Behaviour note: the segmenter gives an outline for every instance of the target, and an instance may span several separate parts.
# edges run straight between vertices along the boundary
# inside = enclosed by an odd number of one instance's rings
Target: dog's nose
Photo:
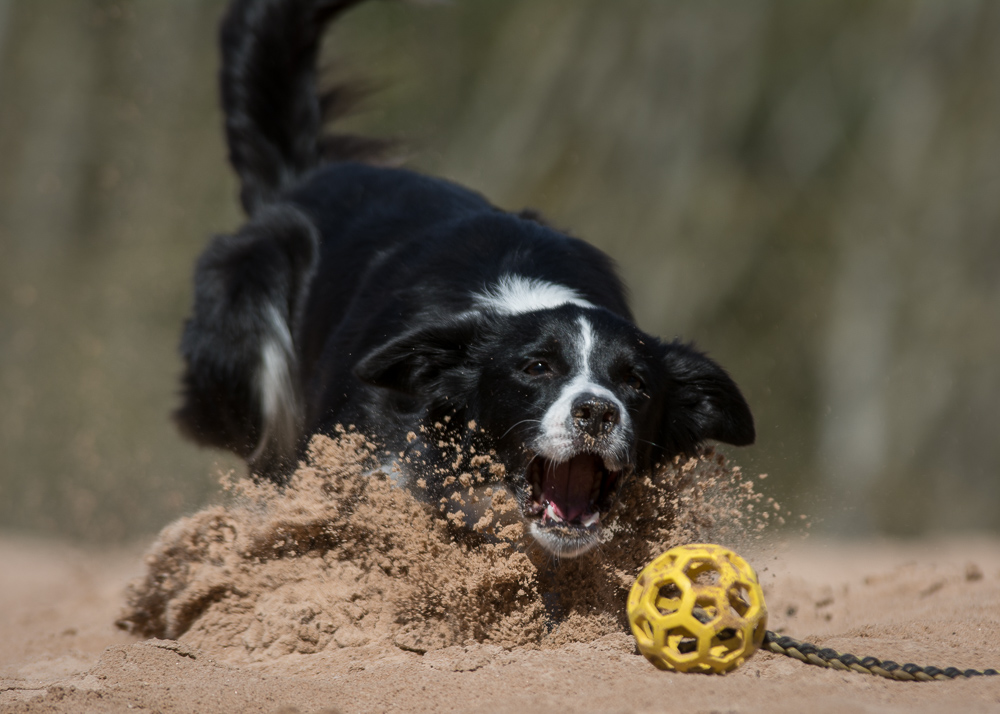
[[[572,417],[574,425],[577,429],[596,438],[609,434],[620,421],[621,415],[618,406],[610,401],[591,394],[579,396],[572,404]]]

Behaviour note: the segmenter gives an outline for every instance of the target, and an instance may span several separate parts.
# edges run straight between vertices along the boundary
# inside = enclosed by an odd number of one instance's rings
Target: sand
[[[452,495],[420,501],[368,470],[376,454],[358,435],[346,434],[339,441],[319,440],[287,493],[243,482],[231,483],[231,498],[169,526],[147,550],[102,551],[12,537],[0,538],[0,712],[316,712],[445,711],[550,712],[556,710],[607,712],[678,711],[1000,711],[1000,677],[917,684],[823,670],[764,652],[725,677],[660,672],[638,655],[623,620],[624,594],[641,563],[675,541],[714,540],[736,548],[757,568],[763,584],[773,630],[855,654],[935,665],[982,668],[1000,666],[1000,541],[990,537],[940,538],[914,542],[834,543],[803,539],[803,529],[771,533],[768,523],[793,516],[758,492],[751,480],[711,451],[693,461],[668,466],[624,496],[613,538],[588,557],[560,563],[520,544],[516,522],[507,517],[498,484],[476,470],[456,474]],[[458,521],[475,511],[479,529],[472,536]]]
[[[289,654],[323,654],[331,666],[400,649],[421,654],[451,646],[475,643],[514,647],[550,647],[568,642],[587,642],[628,629],[622,605],[640,567],[673,544],[710,539],[735,547],[748,544],[767,519],[757,514],[764,500],[737,468],[712,451],[662,467],[648,478],[630,483],[608,523],[606,543],[580,558],[558,560],[526,540],[513,498],[502,486],[502,472],[485,453],[466,460],[469,471],[451,467],[462,460],[449,457],[441,491],[429,495],[426,478],[414,491],[392,487],[393,474],[373,470],[379,463],[378,449],[358,433],[345,433],[337,440],[315,437],[308,459],[284,490],[244,480],[227,486],[235,495],[228,504],[204,510],[165,529],[146,557],[147,575],[132,584],[119,626],[141,636],[174,639],[239,664],[271,660]]]

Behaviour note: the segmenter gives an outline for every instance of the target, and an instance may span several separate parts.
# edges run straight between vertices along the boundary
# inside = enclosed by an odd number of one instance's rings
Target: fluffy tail
[[[327,160],[361,160],[375,158],[384,147],[383,142],[352,136],[322,133],[326,124],[346,111],[356,93],[347,86],[335,86],[321,94],[317,89],[316,68],[320,40],[327,23],[362,0],[234,0],[221,24],[220,41],[222,51],[221,92],[230,160],[241,180],[241,203],[250,216],[277,197],[305,173]]]

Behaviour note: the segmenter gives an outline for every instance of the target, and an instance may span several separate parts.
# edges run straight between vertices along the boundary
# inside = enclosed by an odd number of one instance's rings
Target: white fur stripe
[[[286,456],[294,450],[298,436],[300,417],[299,402],[293,379],[294,357],[292,338],[286,322],[275,305],[269,305],[267,311],[267,331],[262,339],[257,384],[262,414],[262,432],[260,440],[251,459],[256,459],[266,451]]]
[[[593,304],[584,299],[580,293],[568,287],[539,279],[509,274],[503,276],[494,284],[473,296],[476,307],[493,310],[503,314],[519,314],[554,308],[566,304],[571,304],[587,308],[594,308]]]
[[[582,357],[582,363],[580,372],[587,380],[591,380],[590,362],[590,358],[593,348],[593,330],[591,324],[586,318],[581,316],[578,320],[581,330],[580,343],[578,348],[578,352]]]

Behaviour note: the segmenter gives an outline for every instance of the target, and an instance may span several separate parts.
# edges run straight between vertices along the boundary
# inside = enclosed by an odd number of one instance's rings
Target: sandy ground
[[[176,640],[138,639],[115,628],[127,582],[143,572],[140,551],[92,552],[62,544],[8,537],[0,539],[0,711],[7,712],[386,712],[390,711],[599,712],[682,711],[686,712],[799,711],[821,712],[1000,711],[1000,677],[928,683],[901,683],[819,669],[763,652],[726,677],[661,673],[636,654],[630,637],[619,633],[548,649],[472,644],[418,654],[398,649],[358,650],[356,658],[294,653],[239,665]],[[919,663],[983,668],[1000,666],[1000,540],[972,537],[914,542],[834,543],[812,541],[765,547],[750,555],[764,582],[772,629],[845,651]]]

